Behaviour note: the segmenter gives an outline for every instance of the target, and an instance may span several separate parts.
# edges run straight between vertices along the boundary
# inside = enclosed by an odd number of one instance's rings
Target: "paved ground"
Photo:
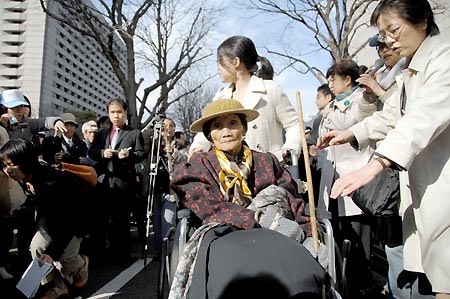
[[[145,299],[157,298],[156,294],[157,288],[157,281],[159,270],[159,258],[151,257],[154,253],[150,251],[146,269],[144,266],[144,261],[142,258],[142,245],[138,240],[136,233],[132,232],[133,240],[132,258],[128,264],[117,265],[112,261],[95,261],[91,260],[89,272],[89,280],[87,285],[82,289],[78,291],[73,291],[70,296],[66,296],[67,299],[105,299],[109,298],[120,299],[132,299],[147,298]],[[5,299],[22,299],[26,297],[19,291],[15,287],[25,269],[17,263],[17,255],[12,251],[10,255],[12,260],[12,267],[7,270],[16,277],[12,280],[0,280],[0,298]],[[40,298],[45,292],[45,287],[41,287],[35,298]]]
[[[142,245],[138,240],[136,231],[132,231],[132,259],[125,265],[118,265],[111,261],[99,261],[91,260],[88,284],[81,290],[72,292],[66,299],[106,299],[110,298],[119,299],[138,299],[143,298],[150,299],[157,298],[157,285],[160,263],[159,258],[153,258],[154,252],[150,251],[147,265],[144,269],[144,262],[142,258]],[[11,256],[13,263],[13,267],[8,269],[11,273],[15,275],[15,279],[6,281],[0,280],[0,299],[21,299],[26,298],[15,287],[24,270],[17,262],[17,255],[12,251]],[[373,261],[378,267],[374,273],[377,281],[377,285],[383,285],[385,280],[386,264],[384,260],[384,253],[379,245],[374,251]],[[40,298],[45,292],[45,287],[42,287],[35,298]]]

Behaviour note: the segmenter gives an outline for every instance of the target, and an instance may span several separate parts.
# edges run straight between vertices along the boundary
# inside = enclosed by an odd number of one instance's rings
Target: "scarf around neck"
[[[355,90],[359,88],[359,86],[357,85],[353,87],[349,90],[349,91],[338,94],[335,98],[336,101],[338,102],[346,98],[352,94]]]
[[[219,173],[220,189],[226,200],[224,201],[236,203],[242,206],[246,207],[250,204],[253,197],[251,191],[248,186],[247,180],[251,170],[252,164],[252,152],[247,146],[243,145],[241,151],[236,158],[221,150],[214,146],[215,153],[219,161],[222,170]]]

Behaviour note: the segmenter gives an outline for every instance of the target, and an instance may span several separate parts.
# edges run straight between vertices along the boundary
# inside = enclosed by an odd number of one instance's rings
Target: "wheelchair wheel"
[[[177,225],[176,229],[175,229],[173,238],[172,240],[171,249],[167,256],[166,264],[168,265],[167,270],[168,268],[168,275],[167,275],[169,282],[169,286],[171,286],[175,275],[176,270],[179,260],[179,255],[180,249],[179,247],[180,243],[179,239],[181,234],[181,230],[180,225]]]
[[[171,228],[168,232],[167,237],[163,240],[163,244],[160,257],[160,265],[157,285],[158,289],[157,290],[157,299],[163,299],[168,297],[168,293],[170,289],[171,283],[168,279],[168,260],[170,256],[170,252],[172,251],[175,228]]]

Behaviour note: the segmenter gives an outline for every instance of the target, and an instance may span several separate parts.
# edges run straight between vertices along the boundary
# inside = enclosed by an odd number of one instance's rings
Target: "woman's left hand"
[[[334,183],[332,188],[330,198],[337,198],[340,196],[350,196],[359,188],[367,184],[375,178],[378,174],[382,172],[383,168],[378,161],[370,160],[368,164],[359,169],[344,176],[340,178]]]

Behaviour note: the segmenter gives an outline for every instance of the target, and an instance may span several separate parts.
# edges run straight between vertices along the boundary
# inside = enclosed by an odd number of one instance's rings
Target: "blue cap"
[[[21,91],[17,89],[9,89],[11,90],[6,90],[2,92],[0,99],[0,103],[4,105],[5,107],[9,108],[13,108],[21,105],[28,106],[29,106],[28,102],[25,100],[23,95]]]
[[[378,36],[380,35],[377,34],[371,38],[369,42],[369,46],[372,47],[376,47],[380,46],[381,42],[378,40]]]

